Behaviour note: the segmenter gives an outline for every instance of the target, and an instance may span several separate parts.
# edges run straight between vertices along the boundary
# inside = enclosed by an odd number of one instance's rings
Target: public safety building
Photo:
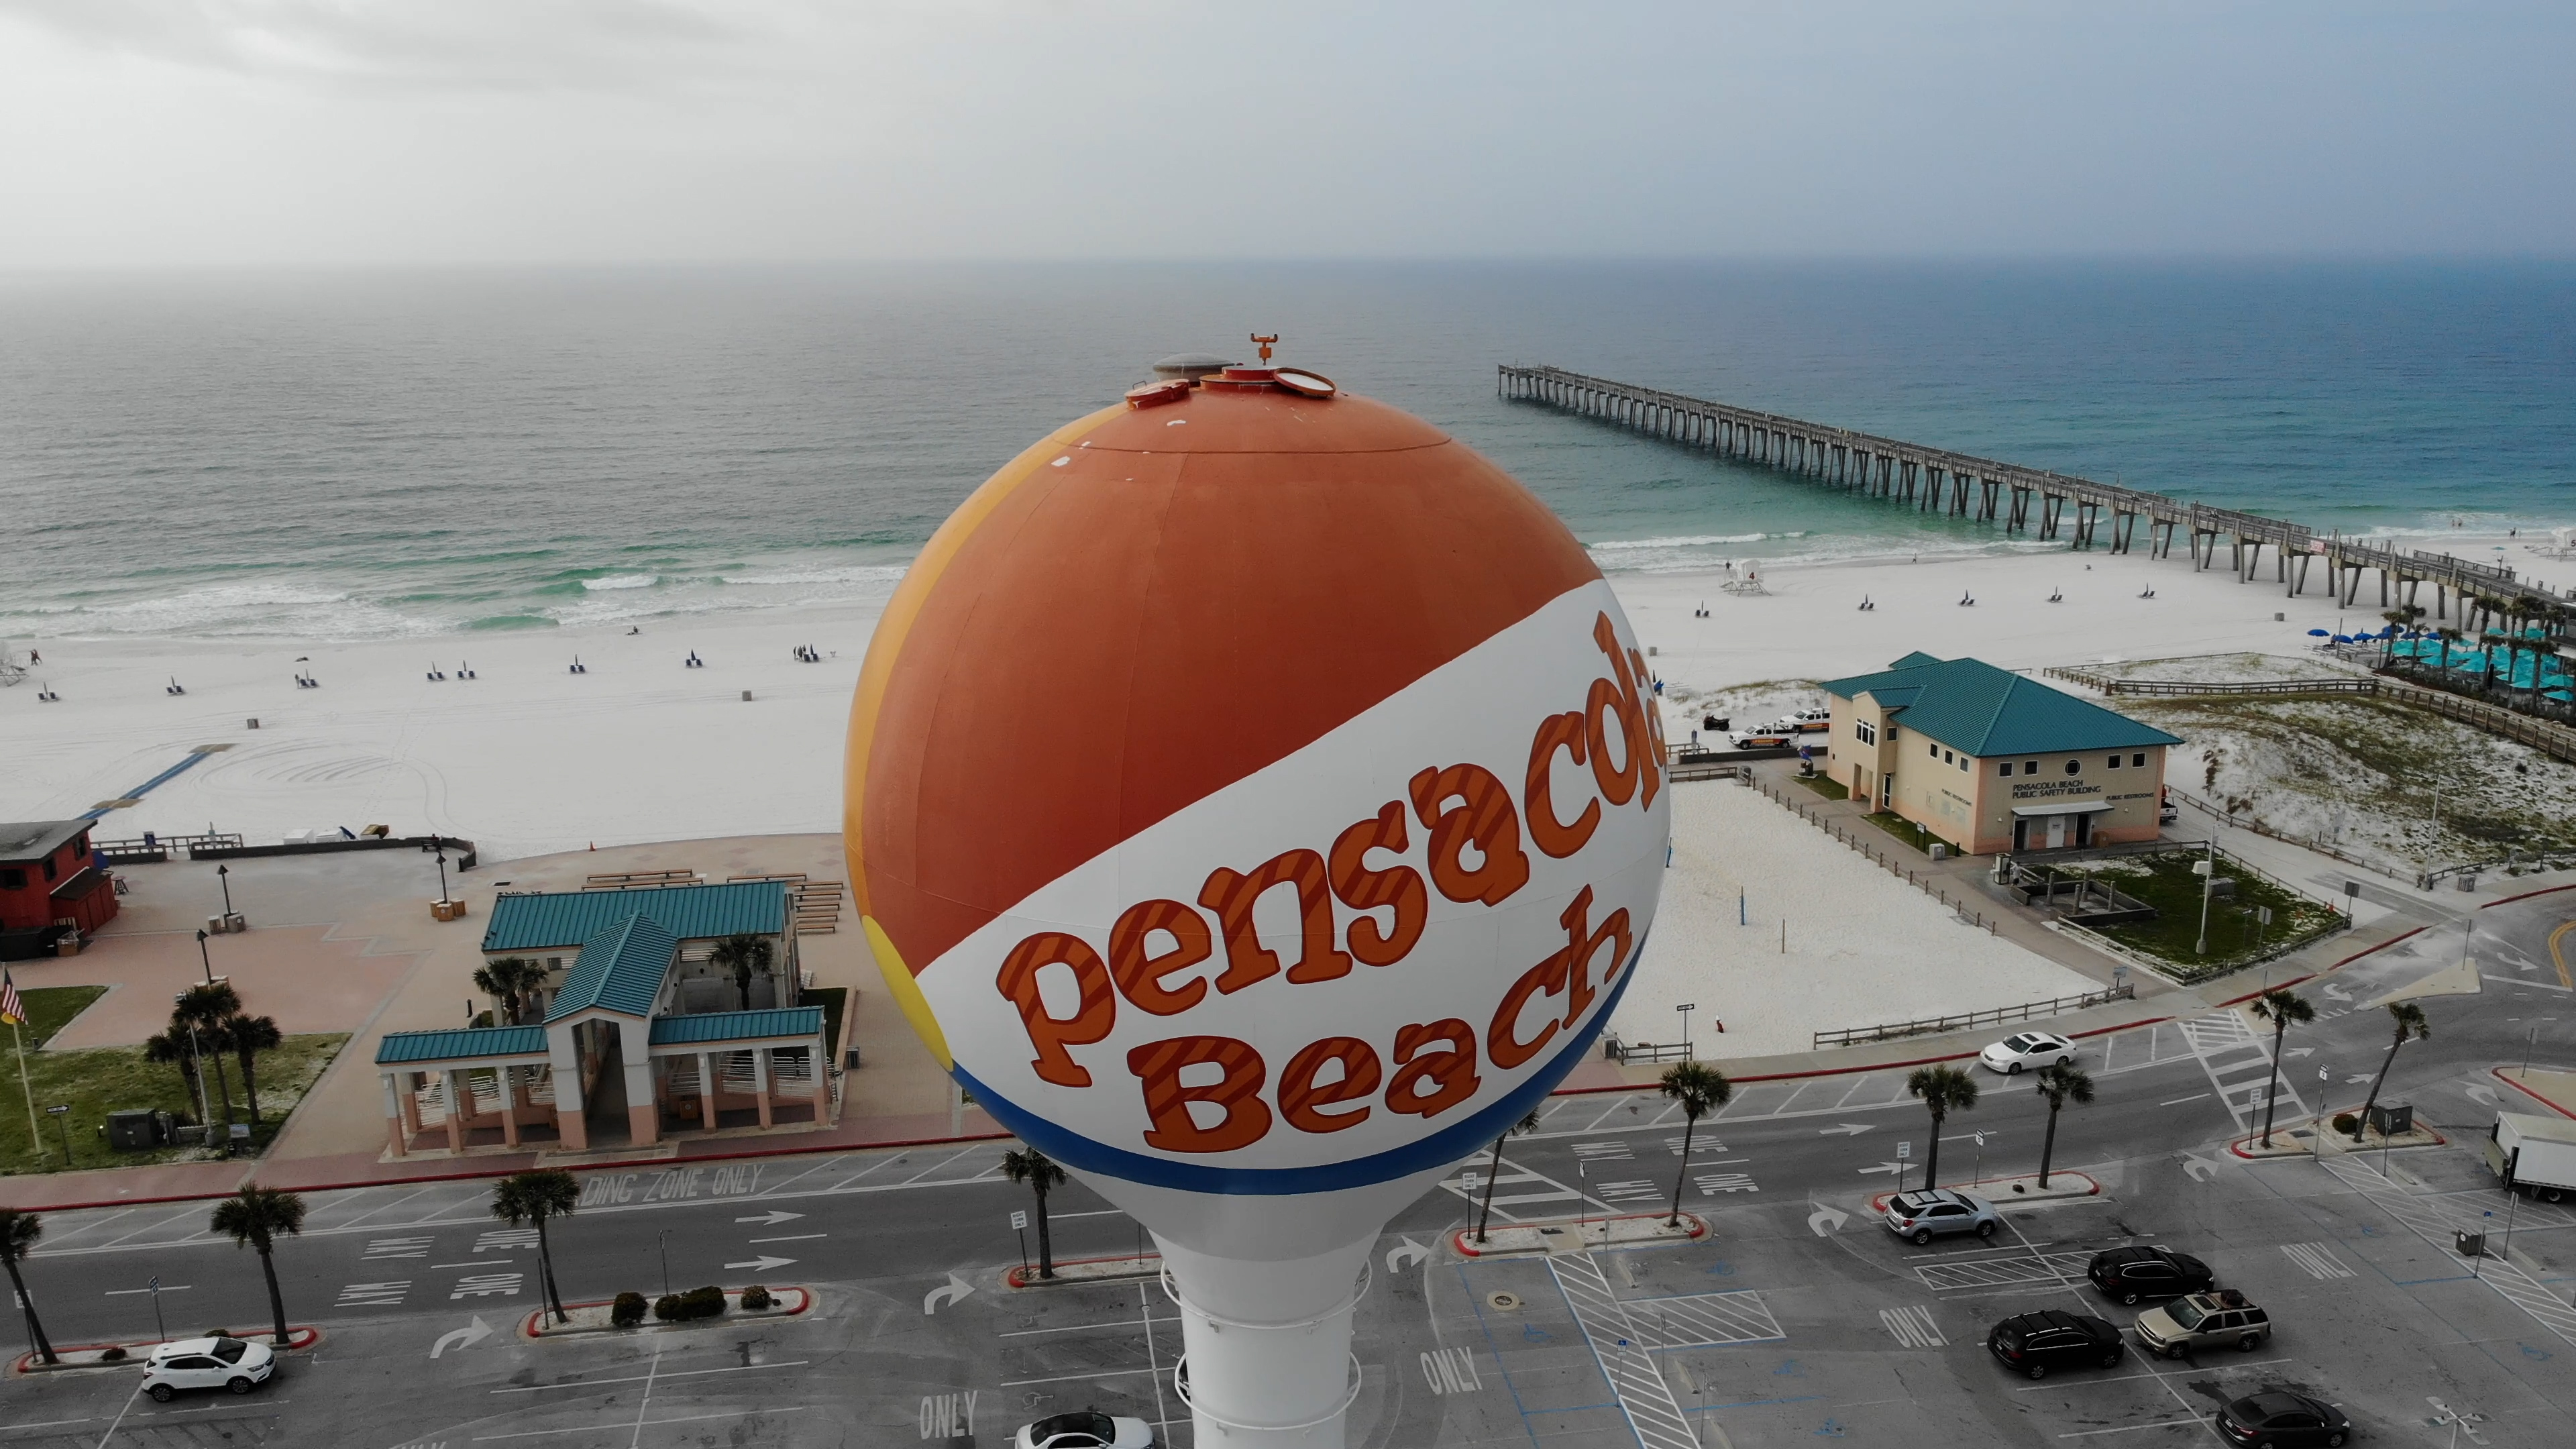
[[[2070,848],[2157,837],[2166,752],[2179,738],[2110,709],[1975,659],[1942,659],[1917,651],[1878,672],[1829,681],[1822,686],[1833,702],[1827,769],[1856,799],[1909,820],[1971,854]]]

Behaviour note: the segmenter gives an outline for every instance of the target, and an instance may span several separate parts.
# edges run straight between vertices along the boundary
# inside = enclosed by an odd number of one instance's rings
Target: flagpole
[[[37,1127],[32,1098],[32,1090],[28,1083],[20,1025],[16,1018],[12,1018],[11,1023],[13,1039],[22,1087],[22,1096],[25,1100],[31,1137],[37,1163],[41,1165],[45,1151]],[[66,1167],[71,1166],[67,1159]]]

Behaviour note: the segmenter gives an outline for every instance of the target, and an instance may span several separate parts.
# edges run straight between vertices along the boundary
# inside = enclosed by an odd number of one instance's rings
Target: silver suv
[[[1946,1189],[1930,1189],[1900,1193],[1889,1199],[1883,1219],[1891,1231],[1922,1246],[1937,1236],[1970,1233],[1988,1239],[2003,1225],[2000,1216],[1991,1203],[1969,1194]]]

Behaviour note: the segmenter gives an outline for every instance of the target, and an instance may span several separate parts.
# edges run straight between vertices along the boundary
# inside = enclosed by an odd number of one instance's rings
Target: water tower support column
[[[1208,1449],[1295,1444],[1302,1449],[1342,1449],[1345,1415],[1360,1379],[1350,1348],[1354,1309],[1368,1286],[1363,1276],[1374,1237],[1317,1256],[1280,1262],[1218,1260],[1156,1236],[1167,1267],[1164,1286],[1182,1311],[1187,1399],[1193,1411],[1196,1443]]]

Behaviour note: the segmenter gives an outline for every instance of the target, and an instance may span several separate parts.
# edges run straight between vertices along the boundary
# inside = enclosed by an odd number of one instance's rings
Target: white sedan
[[[2076,1055],[2075,1044],[2066,1037],[2042,1032],[2025,1032],[1985,1047],[1980,1054],[1980,1062],[1990,1070],[2009,1075],[2054,1064],[2072,1062]]]
[[[1154,1439],[1150,1424],[1141,1418],[1115,1417],[1088,1410],[1055,1415],[1020,1427],[1012,1442],[1014,1449],[1152,1449]]]

